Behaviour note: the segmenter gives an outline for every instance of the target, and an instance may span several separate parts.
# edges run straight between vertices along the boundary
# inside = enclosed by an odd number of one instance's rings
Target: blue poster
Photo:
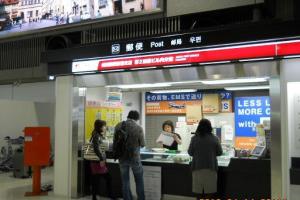
[[[262,123],[264,119],[268,119],[270,116],[271,111],[270,108],[270,98],[266,96],[258,96],[254,97],[239,97],[235,98],[235,111],[234,109],[235,115],[235,130],[236,136],[241,137],[256,137],[256,124],[258,124]]]
[[[150,102],[165,101],[189,101],[198,100],[202,100],[202,93],[198,92],[193,92],[175,93],[158,94],[147,92],[146,95],[146,102]]]

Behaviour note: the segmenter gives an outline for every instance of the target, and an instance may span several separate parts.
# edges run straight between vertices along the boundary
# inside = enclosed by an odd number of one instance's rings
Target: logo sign
[[[121,49],[120,44],[113,44],[111,50],[112,50],[112,54],[119,54]]]
[[[235,98],[235,128],[236,136],[241,137],[256,137],[256,125],[258,124],[262,124],[264,120],[269,119],[271,111],[270,106],[270,98],[266,96],[259,96],[255,97],[239,97]]]

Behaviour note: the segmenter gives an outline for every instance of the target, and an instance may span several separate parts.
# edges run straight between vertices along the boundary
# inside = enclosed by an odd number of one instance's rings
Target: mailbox
[[[50,128],[48,127],[26,127],[24,131],[25,132],[24,153],[24,164],[28,166],[44,166],[49,165],[50,155]]]

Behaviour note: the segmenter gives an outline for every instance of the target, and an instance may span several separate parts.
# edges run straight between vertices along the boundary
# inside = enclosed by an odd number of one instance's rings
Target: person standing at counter
[[[144,136],[144,132],[141,126],[138,125],[137,122],[140,116],[137,111],[130,111],[128,115],[127,120],[118,124],[115,129],[114,141],[116,141],[116,136],[121,129],[123,129],[127,136],[125,144],[125,150],[119,159],[120,172],[121,172],[122,185],[123,199],[126,200],[133,200],[132,194],[130,188],[130,178],[129,173],[130,167],[133,173],[136,185],[136,191],[138,200],[145,200],[144,185],[143,173],[143,169],[140,156],[140,148],[145,146]]]
[[[175,133],[174,132],[174,125],[172,121],[169,120],[165,121],[162,125],[163,132],[164,131],[170,133],[173,135],[174,141],[172,145],[171,146],[163,145],[163,148],[166,148],[170,150],[178,150],[178,145],[182,144],[181,138],[179,134]]]
[[[191,142],[189,146],[188,152],[191,157],[192,155],[192,178],[193,180],[192,185],[192,189],[193,193],[197,194],[197,199],[206,198],[214,198],[214,196],[217,191],[217,175],[218,167],[217,156],[222,155],[223,151],[220,143],[218,138],[212,133],[212,129],[211,122],[207,119],[202,119],[199,123],[196,131],[195,136],[192,137]]]
[[[106,126],[106,122],[102,120],[96,120],[94,123],[94,128],[90,141],[92,143],[93,147],[95,153],[99,159],[99,161],[91,161],[90,164],[91,171],[92,177],[91,176],[92,190],[92,200],[97,200],[97,195],[99,187],[99,184],[100,178],[104,178],[106,182],[106,186],[108,194],[110,198],[114,199],[112,192],[111,176],[107,168],[106,163],[106,156],[105,151],[103,148],[103,141],[105,140]]]

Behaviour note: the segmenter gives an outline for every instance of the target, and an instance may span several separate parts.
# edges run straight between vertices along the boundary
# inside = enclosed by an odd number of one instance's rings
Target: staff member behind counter
[[[178,144],[182,144],[181,138],[179,134],[175,133],[174,132],[174,125],[172,121],[168,120],[166,121],[162,124],[162,127],[163,131],[170,133],[174,134],[173,135],[174,141],[172,145],[171,146],[163,145],[163,148],[166,148],[170,150],[178,150]]]

